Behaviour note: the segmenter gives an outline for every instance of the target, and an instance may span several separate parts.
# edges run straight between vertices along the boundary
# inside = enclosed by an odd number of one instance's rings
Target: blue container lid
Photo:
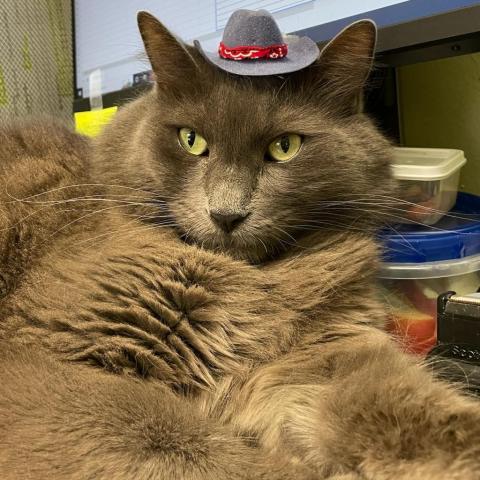
[[[464,193],[459,193],[454,207],[447,215],[434,225],[414,225],[406,224],[382,230],[378,237],[385,247],[383,260],[388,263],[423,263],[457,259],[480,254],[480,196]]]

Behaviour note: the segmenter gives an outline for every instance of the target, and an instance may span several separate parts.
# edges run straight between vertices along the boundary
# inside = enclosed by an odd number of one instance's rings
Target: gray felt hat
[[[282,36],[278,26],[270,13],[265,10],[254,11],[242,9],[234,12],[230,17],[225,27],[222,40],[216,53],[204,51],[199,41],[195,40],[194,45],[207,60],[219,68],[232,74],[252,76],[279,75],[300,70],[313,63],[319,57],[319,50],[315,42],[309,38],[290,35]]]

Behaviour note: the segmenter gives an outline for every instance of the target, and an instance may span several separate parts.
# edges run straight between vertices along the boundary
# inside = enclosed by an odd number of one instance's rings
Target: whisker
[[[150,191],[128,186],[122,185],[113,184],[91,183],[85,183],[81,184],[73,184],[59,187],[48,190],[20,199],[16,198],[12,195],[8,193],[8,189],[5,190],[5,193],[13,198],[18,201],[24,201],[44,195],[48,194],[62,191],[73,188],[90,187],[98,187],[119,188],[137,192],[143,192],[149,195],[155,195],[162,196],[160,192]]]

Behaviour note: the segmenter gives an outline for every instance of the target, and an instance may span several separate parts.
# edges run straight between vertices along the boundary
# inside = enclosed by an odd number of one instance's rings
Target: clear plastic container
[[[436,343],[436,321],[437,307],[436,303],[438,295],[451,291],[461,295],[473,293],[480,287],[480,197],[459,192],[455,208],[434,227],[423,225],[400,225],[380,233],[379,237],[385,248],[384,262],[380,274],[380,293],[389,313],[389,328],[402,342],[408,351],[423,354],[427,353]]]
[[[399,180],[400,190],[398,195],[401,200],[407,202],[400,207],[402,211],[394,220],[399,223],[419,222],[428,225],[434,224],[440,220],[444,214],[452,208],[455,203],[458,189],[460,170],[466,162],[463,151],[450,149],[416,148],[395,148],[392,169],[394,177]]]
[[[436,331],[437,297],[441,294],[452,290],[458,294],[469,294],[476,291],[480,286],[480,254],[462,259],[418,264],[385,264],[381,272],[381,295],[389,314],[389,330],[398,336],[407,350],[416,353],[425,354],[436,344]]]

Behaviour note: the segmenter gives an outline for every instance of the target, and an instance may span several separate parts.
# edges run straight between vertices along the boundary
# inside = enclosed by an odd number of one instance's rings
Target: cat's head
[[[304,70],[283,76],[248,77],[229,74],[209,64],[197,50],[180,42],[159,22],[148,13],[139,13],[139,26],[155,76],[155,86],[152,91],[122,111],[100,141],[104,174],[113,182],[152,192],[159,201],[159,206],[171,215],[184,238],[210,248],[226,251],[238,258],[260,261],[288,247],[313,230],[363,229],[376,223],[380,217],[374,200],[391,194],[393,184],[390,175],[390,146],[366,117],[358,113],[358,100],[371,68],[376,38],[375,25],[368,21],[357,22],[343,31],[324,49],[316,62]]]

